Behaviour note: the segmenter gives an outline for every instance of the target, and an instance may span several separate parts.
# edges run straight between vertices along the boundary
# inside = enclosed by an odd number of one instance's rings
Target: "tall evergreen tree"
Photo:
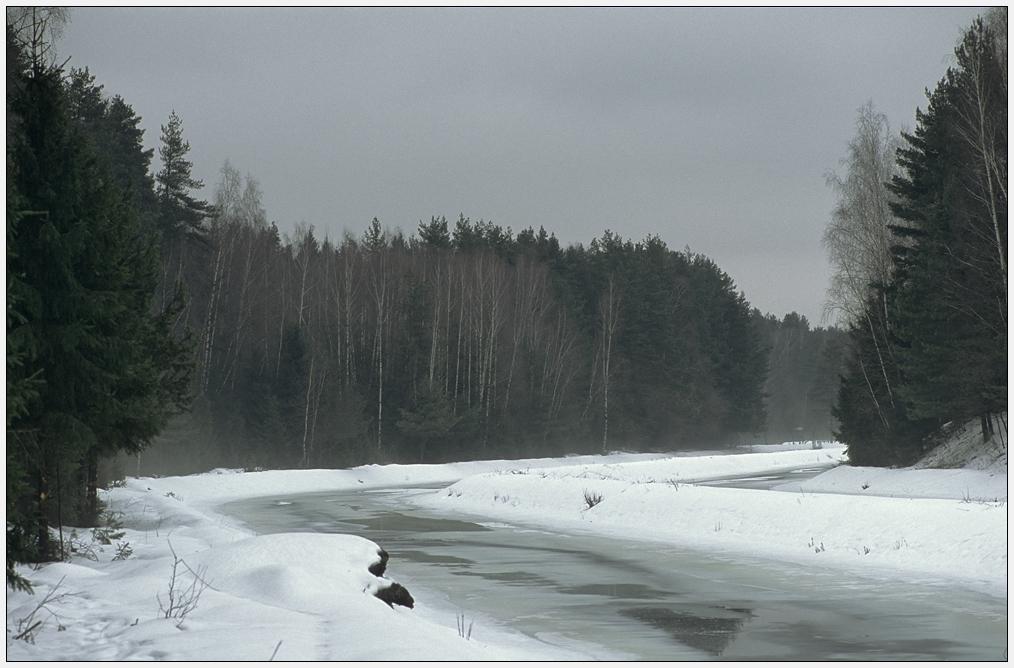
[[[434,216],[428,224],[420,222],[419,227],[419,235],[421,240],[432,248],[439,249],[446,249],[451,247],[451,238],[448,229],[446,218],[442,216],[439,220]]]
[[[154,149],[145,149],[143,145],[144,130],[139,127],[141,119],[119,95],[107,99],[102,93],[103,86],[95,84],[95,77],[87,69],[72,69],[65,83],[68,100],[68,109],[71,119],[83,130],[95,152],[106,161],[118,185],[134,201],[145,225],[154,225],[156,214],[156,203],[153,178],[150,171]]]
[[[173,110],[167,124],[162,126],[161,145],[159,155],[163,167],[155,176],[159,211],[158,226],[168,244],[187,238],[199,238],[203,236],[202,222],[214,212],[207,201],[196,199],[190,192],[204,187],[203,182],[192,178],[192,163],[185,158],[190,149],[189,143],[183,139],[182,121]]]
[[[31,491],[7,502],[16,510],[17,525],[8,524],[8,532],[23,537],[16,559],[46,558],[54,553],[46,524],[95,519],[95,464],[99,456],[115,451],[138,452],[154,438],[172,413],[185,407],[189,401],[190,343],[173,338],[170,327],[183,293],[163,312],[153,312],[153,299],[159,276],[158,245],[154,236],[142,230],[135,208],[125,198],[107,169],[69,119],[59,70],[36,66],[17,75],[22,80],[8,100],[19,121],[10,144],[8,182],[15,190],[20,209],[9,270],[23,282],[22,319],[7,330],[17,350],[24,350],[23,375],[44,380],[38,394],[12,422],[9,429],[33,435],[18,454]]]
[[[427,445],[433,445],[437,440],[446,440],[455,426],[462,418],[454,414],[450,403],[439,389],[423,387],[419,392],[413,410],[400,409],[401,419],[397,421],[396,427],[409,441],[418,447],[418,463],[425,463]]]
[[[693,287],[692,291],[697,317],[697,335],[710,364],[709,374],[716,390],[722,399],[721,430],[723,434],[744,433],[756,433],[764,427],[765,419],[763,387],[768,374],[768,350],[762,346],[760,333],[750,316],[750,307],[743,292],[737,293],[733,280],[711,260],[699,254],[690,254],[688,267]]]
[[[975,58],[997,69],[998,65],[986,45],[991,37],[979,20],[968,31],[957,51],[959,68],[950,70],[931,95],[926,112],[918,113],[915,134],[905,136],[908,147],[898,152],[907,176],[895,179],[891,187],[900,199],[894,212],[908,224],[895,229],[910,242],[896,250],[898,272],[894,307],[900,363],[905,379],[901,392],[913,418],[931,418],[939,421],[962,420],[1005,410],[1007,357],[1005,256],[1006,230],[996,231],[996,216],[1006,221],[1006,199],[998,183],[992,194],[973,185],[979,180],[980,150],[968,141],[966,114],[973,73],[967,69],[973,48],[982,52]],[[1006,119],[1006,96],[993,90],[983,114]],[[996,138],[990,147],[999,164],[1006,164],[1006,142]],[[1000,72],[990,76],[980,73],[986,87],[999,86]]]
[[[24,201],[13,187],[12,175],[8,172],[7,195],[7,289],[6,313],[7,317],[6,406],[6,511],[7,523],[6,546],[6,575],[8,586],[31,592],[31,584],[15,570],[16,561],[34,557],[31,506],[14,502],[31,495],[30,475],[32,468],[31,461],[37,447],[34,430],[11,427],[28,414],[30,404],[37,400],[42,383],[38,369],[30,377],[25,374],[28,352],[24,339],[11,334],[13,330],[26,322],[19,310],[27,295],[26,287],[17,271],[12,271],[17,255],[14,251],[17,229],[26,207]]]
[[[835,405],[832,413],[839,426],[834,434],[837,440],[847,445],[847,453],[852,464],[866,466],[889,466],[910,464],[920,455],[922,438],[932,429],[933,425],[911,419],[901,398],[891,399],[900,389],[903,377],[897,364],[882,366],[876,362],[883,353],[883,346],[874,339],[870,329],[861,325],[853,325],[848,331],[849,350],[845,362],[845,373],[841,380]],[[879,296],[873,296],[867,309],[881,309],[883,303]],[[892,292],[887,292],[887,307],[892,308]]]

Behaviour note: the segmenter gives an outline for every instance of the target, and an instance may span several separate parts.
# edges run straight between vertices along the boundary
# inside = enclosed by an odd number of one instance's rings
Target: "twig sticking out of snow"
[[[181,624],[186,616],[196,608],[203,591],[210,586],[204,578],[208,567],[199,567],[196,572],[183,560],[176,553],[170,542],[167,541],[174,559],[171,576],[169,581],[168,606],[164,605],[157,593],[159,611],[164,614],[164,618],[178,618]],[[193,579],[189,586],[183,585],[180,581],[182,574],[177,570],[181,564],[189,572]]]
[[[61,601],[69,593],[55,594],[62,584],[66,576],[64,576],[46,595],[36,606],[28,616],[18,621],[18,634],[12,637],[13,640],[23,640],[34,645],[35,634],[43,624],[45,620],[34,618],[40,611],[44,611],[57,620],[59,630],[66,629],[59,620],[59,616],[48,607],[49,604]]]
[[[457,623],[459,636],[467,640],[470,640],[471,633],[473,628],[474,620],[470,621],[466,631],[465,624],[465,615],[463,611],[457,618]]]

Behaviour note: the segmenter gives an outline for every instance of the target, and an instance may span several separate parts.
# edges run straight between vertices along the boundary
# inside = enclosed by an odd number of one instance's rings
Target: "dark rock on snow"
[[[386,603],[391,607],[395,604],[410,608],[414,608],[414,599],[405,587],[397,583],[392,583],[391,585],[378,591],[375,596]]]
[[[373,564],[368,567],[370,573],[378,577],[382,577],[386,569],[389,558],[389,554],[384,549],[380,548],[378,554],[380,561]]]
[[[414,599],[405,587],[397,583],[391,583],[390,585],[377,591],[375,596],[386,603],[391,607],[395,604],[410,608],[414,607]],[[384,549],[380,548],[378,553],[379,561],[372,564],[368,567],[369,572],[377,577],[382,577],[386,570],[386,566],[389,560],[389,555]]]

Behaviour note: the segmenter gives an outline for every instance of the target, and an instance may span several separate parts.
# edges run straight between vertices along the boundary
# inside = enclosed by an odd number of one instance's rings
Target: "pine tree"
[[[188,238],[201,238],[204,233],[202,222],[213,213],[213,208],[206,201],[197,199],[191,195],[191,191],[203,188],[204,184],[191,176],[192,163],[185,158],[191,147],[183,138],[182,120],[172,111],[167,125],[162,126],[161,145],[159,155],[163,167],[155,176],[159,211],[158,226],[168,244]]]
[[[720,425],[722,435],[758,432],[764,427],[765,419],[763,387],[768,374],[768,351],[761,344],[761,336],[750,316],[750,308],[744,293],[737,293],[733,280],[711,260],[699,254],[688,254],[691,283],[691,291],[697,322],[696,332],[700,347],[708,359],[708,377],[722,401]]]
[[[419,227],[419,235],[421,240],[426,244],[435,249],[446,249],[451,247],[451,240],[445,216],[438,219],[434,216],[428,224],[420,222]]]
[[[65,83],[68,113],[71,120],[75,123],[91,138],[95,138],[101,133],[100,126],[105,113],[106,104],[102,93],[103,85],[95,85],[95,76],[91,75],[87,67],[83,70],[72,68],[70,74]]]

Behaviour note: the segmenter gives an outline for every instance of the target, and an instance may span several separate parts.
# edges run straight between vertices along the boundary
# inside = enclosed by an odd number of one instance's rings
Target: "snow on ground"
[[[971,503],[997,504],[1007,498],[1007,471],[964,469],[886,469],[866,467],[841,466],[802,483],[792,483],[781,486],[777,490],[805,493],[826,493],[852,495],[862,497],[890,497],[906,499],[953,499]]]
[[[989,417],[994,432],[989,441],[983,441],[982,428],[980,420],[974,419],[961,425],[946,424],[939,439],[941,443],[912,468],[959,468],[983,470],[1006,469],[1007,459],[1007,413]]]
[[[695,484],[724,476],[743,476],[835,464],[844,457],[841,446],[798,444],[778,448],[755,446],[753,452],[670,455],[649,454],[428,465],[367,466],[349,470],[241,472],[221,470],[187,477],[128,479],[125,486],[105,493],[111,509],[122,517],[125,535],[106,547],[91,540],[91,531],[80,532],[79,543],[94,550],[95,560],[78,555],[67,562],[20,570],[36,587],[35,596],[7,590],[7,660],[268,660],[487,660],[584,659],[580,649],[556,648],[508,629],[486,627],[482,643],[460,637],[452,612],[420,599],[414,610],[382,603],[372,593],[390,583],[366,570],[377,560],[377,546],[364,538],[331,534],[254,534],[215,509],[223,503],[244,498],[348,489],[438,487],[434,491],[411,494],[405,500],[444,513],[477,516],[489,521],[645,540],[694,549],[750,555],[895,579],[953,581],[1006,599],[1007,577],[1006,455],[981,470],[884,470],[839,466],[807,482],[772,492]],[[177,581],[173,606],[197,602],[185,616],[165,614],[175,559]],[[34,643],[13,639],[38,621],[44,622],[30,633]],[[133,550],[128,558],[114,561],[119,543]]]
[[[656,461],[546,468],[520,468],[472,476],[432,494],[412,497],[415,504],[442,512],[478,515],[511,524],[532,525],[562,531],[576,531],[789,561],[812,566],[856,569],[860,573],[894,577],[954,580],[999,597],[1007,597],[1007,466],[999,470],[889,470],[839,466],[803,484],[801,490],[771,491],[685,484],[726,474],[741,474],[817,465],[829,457],[840,458],[841,447],[810,451],[661,459]]]
[[[437,467],[369,466],[349,471],[275,471],[256,473],[223,470],[188,477],[128,479],[125,487],[109,490],[105,496],[112,510],[121,514],[125,535],[107,547],[92,541],[90,529],[81,532],[80,542],[89,546],[97,560],[79,556],[34,570],[23,566],[20,571],[35,585],[36,594],[7,591],[7,660],[257,660],[423,660],[497,660],[584,659],[582,654],[553,647],[514,632],[484,628],[485,644],[459,637],[454,618],[421,604],[412,609],[384,604],[372,594],[391,582],[369,574],[368,567],[378,561],[378,545],[356,536],[314,533],[254,535],[213,510],[217,504],[238,498],[352,488],[368,482],[377,487],[452,481],[470,472],[487,470],[503,463],[485,462]],[[196,600],[196,607],[181,619],[179,612],[166,617],[173,564],[178,556],[176,605],[192,602],[201,585],[195,575],[208,584]],[[44,623],[29,635],[34,642],[13,639],[37,621]],[[114,560],[119,544],[129,543],[132,554],[124,560]]]

